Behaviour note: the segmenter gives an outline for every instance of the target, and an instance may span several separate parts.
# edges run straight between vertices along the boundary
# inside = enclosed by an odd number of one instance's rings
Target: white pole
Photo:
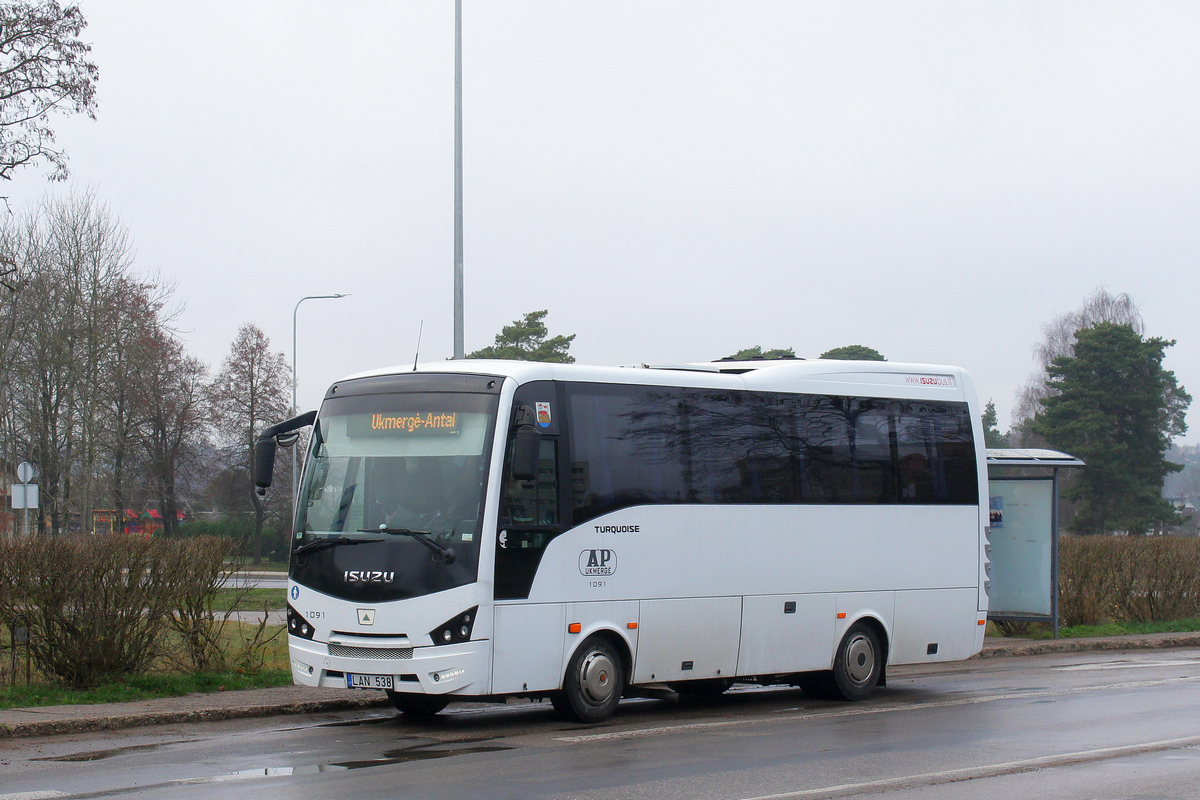
[[[465,358],[464,335],[463,283],[463,230],[462,139],[462,0],[455,0],[455,129],[454,155],[455,169],[454,248],[454,313],[453,350],[455,359]]]

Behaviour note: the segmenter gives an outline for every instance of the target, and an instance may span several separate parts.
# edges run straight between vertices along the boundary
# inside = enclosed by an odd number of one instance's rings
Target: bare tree
[[[0,2],[0,177],[9,181],[17,168],[45,160],[52,166],[50,180],[63,180],[68,174],[65,152],[55,146],[55,134],[48,120],[55,113],[82,113],[94,119],[96,107],[95,87],[99,69],[88,59],[91,47],[79,38],[87,23],[78,5],[62,6],[52,0],[48,2]]]
[[[254,490],[256,474],[253,453],[255,437],[258,430],[283,419],[289,412],[289,365],[283,353],[271,351],[269,338],[253,323],[245,323],[241,327],[209,391],[211,414],[217,430],[224,440],[231,458],[231,465],[244,473],[244,491],[252,503],[255,524],[253,547],[253,563],[260,563],[262,555],[262,534],[267,508]]]
[[[170,288],[133,273],[129,234],[110,211],[89,192],[60,199],[48,199],[3,229],[4,244],[15,254],[22,277],[20,291],[9,296],[0,291],[0,428],[5,433],[4,455],[11,460],[32,459],[42,465],[42,508],[38,515],[53,531],[64,531],[76,515],[83,530],[90,529],[93,509],[108,506],[123,509],[130,496],[126,480],[130,460],[146,461],[138,434],[144,405],[131,396],[137,384],[157,375],[156,354],[143,345],[155,336],[169,336],[165,308]],[[143,495],[155,497],[148,485]]]
[[[1042,408],[1042,401],[1052,394],[1047,370],[1056,358],[1063,356],[1074,356],[1075,332],[1103,322],[1131,326],[1139,335],[1145,332],[1143,320],[1134,302],[1127,294],[1111,295],[1102,287],[1098,287],[1085,301],[1081,309],[1061,315],[1043,327],[1044,339],[1034,347],[1038,367],[1017,394],[1013,418],[1013,429],[1023,431]]]
[[[147,457],[148,475],[163,522],[163,535],[172,536],[179,534],[179,481],[189,460],[195,456],[204,436],[207,420],[205,397],[207,366],[199,360],[186,354],[182,345],[161,328],[152,329],[143,345],[149,370],[137,384],[136,404],[143,412],[140,427],[142,440]]]
[[[152,294],[154,287],[131,281],[124,289],[124,300],[114,318],[114,344],[109,359],[105,398],[105,412],[102,422],[103,434],[109,463],[109,495],[114,509],[121,513],[130,506],[133,494],[130,479],[133,474],[145,475],[148,470],[143,449],[138,442],[140,426],[145,414],[140,383],[147,376],[152,377],[150,343],[154,341],[160,309]]]

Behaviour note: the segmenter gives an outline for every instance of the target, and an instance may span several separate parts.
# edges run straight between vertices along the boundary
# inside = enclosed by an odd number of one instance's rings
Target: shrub
[[[236,544],[226,539],[207,537],[188,540],[183,547],[189,555],[175,579],[175,596],[168,622],[179,637],[182,646],[179,652],[168,656],[177,666],[196,672],[221,672],[229,670],[255,672],[263,668],[265,647],[282,629],[268,630],[266,608],[260,621],[248,636],[235,615],[252,587],[246,585],[238,589],[226,612],[216,612],[214,608],[217,592],[224,584],[223,572],[236,570],[242,562],[226,563]]]
[[[42,673],[74,688],[85,688],[147,670],[166,654],[178,665],[195,671],[239,667],[249,671],[261,667],[262,651],[272,637],[264,622],[247,637],[229,614],[213,615],[213,602],[220,585],[220,573],[234,545],[230,540],[210,537],[166,540],[121,534],[101,536],[39,536],[0,541],[0,618],[10,620],[22,613],[29,621],[31,656]]]
[[[164,619],[172,603],[171,564],[175,556],[171,542],[126,535],[96,537],[64,536],[38,536],[3,542],[4,556],[0,561],[0,582],[9,589],[0,601],[0,612],[9,619],[22,612],[29,620],[31,656],[42,671],[73,687],[84,687],[128,673],[144,670],[156,659]]]
[[[1109,621],[1147,622],[1180,619],[1200,614],[1200,540],[1133,536],[1128,537],[1068,536],[1061,537],[1059,551],[1059,620],[1064,626],[1096,625]]]
[[[248,515],[227,515],[218,519],[208,520],[191,520],[183,522],[180,527],[181,535],[191,538],[200,537],[221,537],[243,541],[251,539],[254,529],[254,522],[252,517]]]

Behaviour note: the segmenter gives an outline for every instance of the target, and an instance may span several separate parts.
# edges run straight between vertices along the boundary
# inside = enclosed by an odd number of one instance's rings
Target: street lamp
[[[304,301],[314,299],[338,299],[349,296],[349,294],[339,293],[328,295],[302,297],[296,304],[293,313],[293,347],[292,370],[292,403],[291,416],[295,416],[298,412],[297,403],[297,371],[296,367],[297,349],[297,315],[299,307]],[[298,448],[294,446],[292,450],[292,508],[294,521],[296,509],[296,499],[298,488]]]

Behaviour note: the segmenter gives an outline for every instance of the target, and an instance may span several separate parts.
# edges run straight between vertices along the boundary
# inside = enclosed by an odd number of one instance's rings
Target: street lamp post
[[[462,0],[455,1],[455,132],[454,153],[455,175],[454,242],[453,355],[454,359],[463,359],[465,355],[464,338],[463,279],[463,188],[462,127]]]
[[[297,315],[299,307],[304,301],[314,299],[337,299],[349,296],[348,294],[339,293],[330,295],[312,296],[307,296],[300,299],[295,305],[293,313],[293,347],[292,370],[292,397],[291,416],[295,416],[298,412],[297,403],[297,371],[296,367],[297,351]],[[292,450],[292,509],[294,521],[296,509],[296,497],[298,489],[298,448],[294,446]]]

